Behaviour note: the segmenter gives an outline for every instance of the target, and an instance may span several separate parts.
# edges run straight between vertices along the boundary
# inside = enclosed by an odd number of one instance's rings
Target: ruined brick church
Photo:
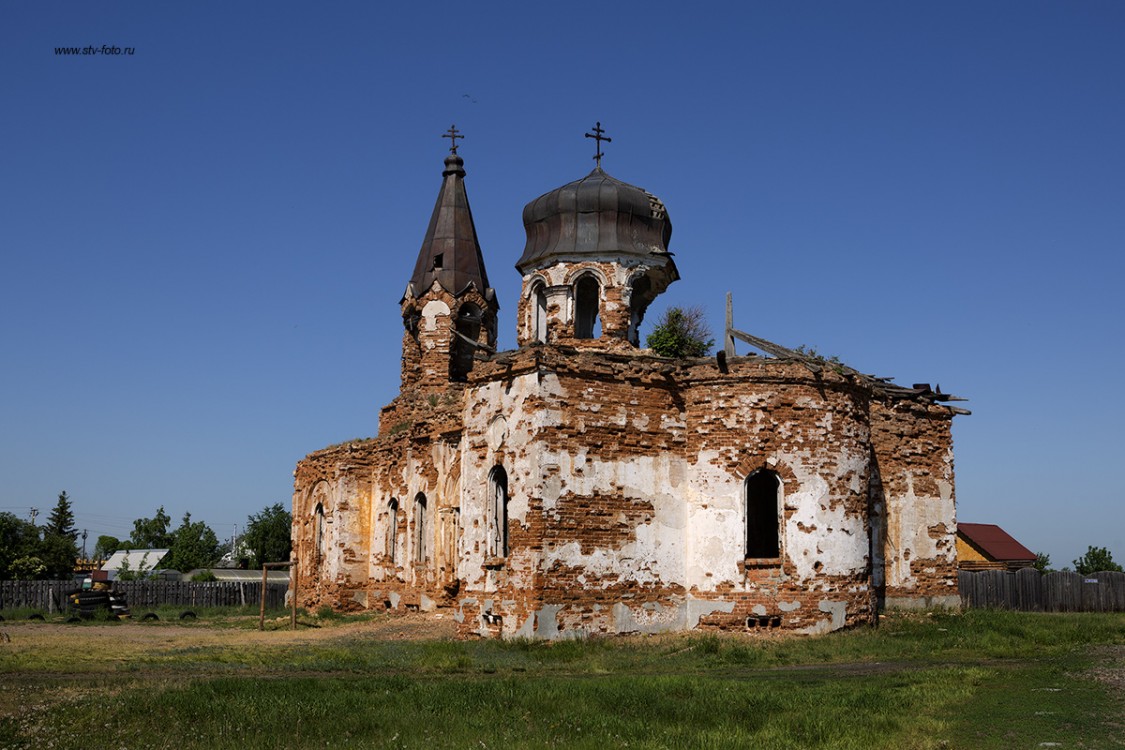
[[[527,241],[517,265],[523,286],[516,308],[518,349],[496,352],[499,301],[490,285],[466,193],[464,164],[454,139],[433,213],[402,299],[401,393],[381,411],[378,437],[325,448],[300,460],[295,473],[292,534],[300,605],[349,609],[444,609],[463,635],[553,638],[694,629],[771,630],[817,633],[875,621],[879,606],[957,606],[952,417],[965,412],[925,385],[908,388],[743,334],[761,353],[735,356],[729,323],[725,350],[715,357],[670,360],[640,347],[640,325],[651,302],[679,277],[669,245],[673,227],[660,199],[604,172],[600,164],[588,175],[534,199],[522,211]]]

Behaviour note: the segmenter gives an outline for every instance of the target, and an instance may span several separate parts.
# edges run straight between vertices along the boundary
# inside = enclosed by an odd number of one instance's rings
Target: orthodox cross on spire
[[[603,135],[605,131],[601,128],[600,121],[598,121],[592,133],[586,133],[584,137],[596,139],[597,144],[595,157],[592,157],[596,160],[596,164],[600,169],[600,162],[603,155],[600,149],[600,145],[602,141],[611,142],[612,139]]]
[[[464,136],[459,134],[454,123],[450,128],[442,137],[451,139],[451,143],[450,152],[455,155],[457,154],[457,148],[456,139],[464,139]]]

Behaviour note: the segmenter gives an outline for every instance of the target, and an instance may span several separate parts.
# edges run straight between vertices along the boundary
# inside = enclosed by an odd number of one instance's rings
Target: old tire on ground
[[[71,616],[66,619],[65,623],[78,623],[82,622],[82,618],[77,616]]]
[[[36,613],[29,615],[27,619],[31,621],[45,621],[45,617],[42,614]]]
[[[183,612],[179,615],[179,619],[183,621],[195,620],[197,617],[195,613],[189,610]]]
[[[142,621],[159,621],[159,617],[156,613],[150,612],[142,615]]]

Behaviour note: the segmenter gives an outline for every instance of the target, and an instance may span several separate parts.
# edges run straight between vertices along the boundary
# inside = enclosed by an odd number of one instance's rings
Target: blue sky
[[[1125,4],[1110,2],[611,3],[549,8],[528,3],[384,4],[353,2],[0,2],[0,248],[4,269],[0,299],[0,510],[49,512],[60,490],[70,492],[81,529],[120,536],[162,504],[176,521],[187,510],[224,536],[268,504],[290,502],[295,461],[321,446],[375,433],[379,408],[397,393],[401,327],[397,308],[434,204],[451,122],[462,131],[469,195],[501,313],[501,346],[513,347],[523,204],[590,171],[593,143],[582,135],[599,119],[609,134],[605,170],[662,197],[674,222],[672,246],[683,278],[655,302],[649,321],[668,305],[702,304],[720,329],[724,292],[733,291],[737,327],[789,346],[804,345],[900,383],[929,382],[970,399],[954,430],[960,520],[999,524],[1061,566],[1096,544],[1125,559],[1125,505],[1119,472],[1125,407],[1121,396],[1125,209]],[[55,46],[133,47],[133,55],[59,56]]]

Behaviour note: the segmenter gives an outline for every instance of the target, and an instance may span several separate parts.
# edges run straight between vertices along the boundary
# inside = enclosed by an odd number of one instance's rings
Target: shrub
[[[662,315],[655,328],[646,340],[647,346],[662,356],[675,358],[698,357],[707,356],[714,343],[710,329],[705,319],[703,309],[697,306],[687,308],[671,307]]]

